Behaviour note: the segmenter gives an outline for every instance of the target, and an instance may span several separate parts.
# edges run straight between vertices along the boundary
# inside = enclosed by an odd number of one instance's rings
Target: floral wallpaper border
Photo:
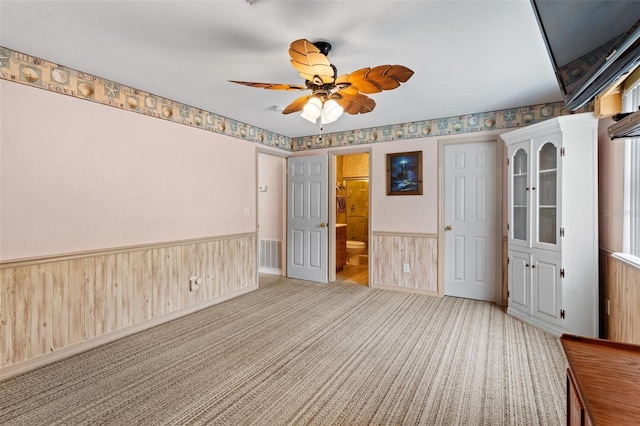
[[[0,79],[11,81],[102,104],[249,141],[291,152],[345,146],[466,133],[498,129],[509,129],[528,125],[561,115],[574,113],[564,108],[564,103],[559,102],[480,113],[410,122],[365,129],[292,138],[269,131],[191,106],[37,58],[0,46]],[[585,110],[592,108],[591,103]]]

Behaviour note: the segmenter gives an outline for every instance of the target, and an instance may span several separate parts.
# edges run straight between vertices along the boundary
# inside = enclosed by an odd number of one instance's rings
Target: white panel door
[[[444,152],[445,161],[444,178],[444,223],[445,227],[444,238],[444,291],[446,295],[482,300],[494,301],[495,297],[495,234],[496,230],[495,187],[495,142],[483,142],[481,143],[455,144],[445,145]]]
[[[289,277],[328,283],[328,155],[316,155],[314,156],[296,157],[288,159],[288,223],[287,268]]]

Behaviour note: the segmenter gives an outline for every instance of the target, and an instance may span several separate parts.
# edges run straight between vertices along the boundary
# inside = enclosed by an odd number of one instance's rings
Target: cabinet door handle
[[[525,267],[529,267],[530,265],[529,264],[525,264]]]
[[[532,190],[536,190],[536,188],[534,187],[532,187]]]
[[[533,268],[537,267],[535,265],[531,265],[532,269]]]

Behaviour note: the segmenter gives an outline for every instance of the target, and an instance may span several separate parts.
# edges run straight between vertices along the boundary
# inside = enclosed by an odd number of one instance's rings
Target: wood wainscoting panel
[[[606,297],[603,301],[605,314],[607,309],[606,304],[608,298],[609,306],[609,314],[607,320],[607,338],[614,341],[627,343],[640,344],[640,288],[640,268],[632,265],[611,255],[611,253],[601,250],[601,266],[604,266],[602,276],[603,282],[600,284],[604,287],[602,293]]]
[[[71,345],[79,343],[85,340],[85,286],[84,259],[74,259],[69,261],[68,290],[68,300],[64,301],[61,309],[66,309],[69,313],[68,323],[64,325],[68,328],[69,338],[69,344]],[[18,358],[12,361],[19,362],[23,360]]]
[[[609,285],[613,280],[611,275],[612,271],[611,264],[611,257],[608,251],[600,249],[599,253],[599,322],[600,338],[607,339],[609,338],[609,316],[607,304],[610,299],[609,290]]]
[[[610,323],[609,338],[616,341],[629,343],[640,344],[640,313],[640,269],[613,258],[616,270],[616,279],[609,288],[610,306]]]
[[[437,295],[437,274],[438,268],[437,261],[438,239],[436,234],[412,234],[381,232],[372,232],[372,241],[370,255],[373,259],[370,263],[371,286],[381,288],[409,291]],[[404,272],[404,264],[409,265],[409,272]]]
[[[75,345],[81,345],[88,341],[171,315],[175,317],[180,310],[190,310],[258,287],[257,268],[256,233],[250,233],[184,242],[167,243],[53,258],[0,263],[0,370]],[[190,292],[189,281],[192,275],[202,280],[198,290]]]

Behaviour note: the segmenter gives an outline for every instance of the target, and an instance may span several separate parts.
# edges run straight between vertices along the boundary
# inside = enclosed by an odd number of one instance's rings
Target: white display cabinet
[[[507,145],[508,159],[507,169],[508,183],[508,272],[509,292],[507,313],[556,335],[566,332],[594,337],[598,337],[598,263],[597,130],[598,122],[590,112],[558,117],[500,135]]]

